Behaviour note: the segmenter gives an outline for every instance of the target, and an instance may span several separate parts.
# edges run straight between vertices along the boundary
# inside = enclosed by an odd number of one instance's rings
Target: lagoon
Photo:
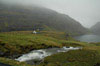
[[[75,37],[73,37],[77,40],[84,42],[100,42],[100,35],[95,35],[91,34],[89,35],[83,35]]]

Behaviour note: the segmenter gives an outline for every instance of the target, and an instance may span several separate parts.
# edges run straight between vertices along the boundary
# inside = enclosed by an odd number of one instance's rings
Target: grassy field
[[[85,50],[75,50],[63,53],[59,53],[45,58],[44,62],[40,64],[42,65],[39,66],[93,66],[99,63],[100,65],[100,54],[97,52],[93,50],[89,50],[83,49]]]
[[[32,34],[32,31],[18,31],[16,32],[8,32],[0,33],[0,52],[3,54],[0,54],[0,62],[11,65],[16,66],[31,66],[33,65],[29,65],[24,62],[22,63],[9,59],[7,58],[12,58],[12,56],[19,54],[21,55],[22,54],[30,52],[32,50],[45,48],[60,47],[67,46],[67,47],[71,46],[76,47],[80,47],[80,46],[84,48],[80,50],[75,50],[63,53],[54,54],[54,55],[47,57],[44,59],[44,62],[37,66],[95,66],[100,64],[100,43],[89,43],[76,41],[70,37],[67,37],[67,41],[66,38],[66,34],[63,32],[59,32],[43,31],[38,34]]]

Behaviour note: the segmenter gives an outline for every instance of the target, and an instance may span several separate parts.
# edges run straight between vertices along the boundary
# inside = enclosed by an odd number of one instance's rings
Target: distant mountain
[[[100,36],[100,22],[96,23],[92,28],[91,26],[91,31],[95,34],[99,34]]]
[[[33,8],[32,6],[15,6],[0,4],[0,30],[1,32],[6,31],[14,31],[29,30],[37,29],[44,30],[51,30],[64,31],[70,33],[80,34],[84,34],[87,33],[88,30],[85,28],[78,22],[72,18],[67,15],[59,13],[55,11],[44,7],[36,6],[34,4]]]

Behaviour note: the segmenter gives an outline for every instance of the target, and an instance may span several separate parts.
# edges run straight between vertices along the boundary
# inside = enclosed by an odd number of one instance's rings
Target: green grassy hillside
[[[67,46],[67,47],[71,46],[76,47],[80,47],[80,46],[84,48],[80,50],[69,51],[69,52],[55,54],[51,56],[45,58],[43,62],[39,65],[36,66],[93,66],[99,64],[100,64],[100,45],[99,45],[100,43],[89,43],[81,42],[73,40],[69,39],[71,40],[66,40],[64,36],[65,34],[62,32],[51,32],[51,34],[49,30],[49,32],[45,31],[43,31],[39,34],[32,34],[32,31],[18,31],[16,32],[6,32],[0,33],[0,55],[1,59],[0,57],[0,62],[3,63],[15,66],[32,66],[25,63],[26,62],[21,63],[17,61],[13,60],[10,59],[13,58],[14,58],[20,56],[21,54],[30,52],[32,50],[45,48],[60,47]],[[18,53],[18,56],[17,55]]]
[[[13,6],[2,4],[4,3],[0,2],[0,31],[3,32],[16,31],[20,31],[24,30],[24,31],[37,29],[42,30],[53,30],[66,32],[71,33],[75,32],[73,33],[76,34],[84,34],[88,32],[89,31],[80,24],[80,23],[69,16],[64,14],[59,13],[53,10],[43,7],[39,6],[41,7],[35,5],[32,7],[28,6],[16,5],[18,6],[13,5]]]

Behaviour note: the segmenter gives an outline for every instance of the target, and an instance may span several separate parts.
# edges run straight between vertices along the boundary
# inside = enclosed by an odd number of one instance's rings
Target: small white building
[[[37,34],[37,33],[34,29],[33,34]]]

